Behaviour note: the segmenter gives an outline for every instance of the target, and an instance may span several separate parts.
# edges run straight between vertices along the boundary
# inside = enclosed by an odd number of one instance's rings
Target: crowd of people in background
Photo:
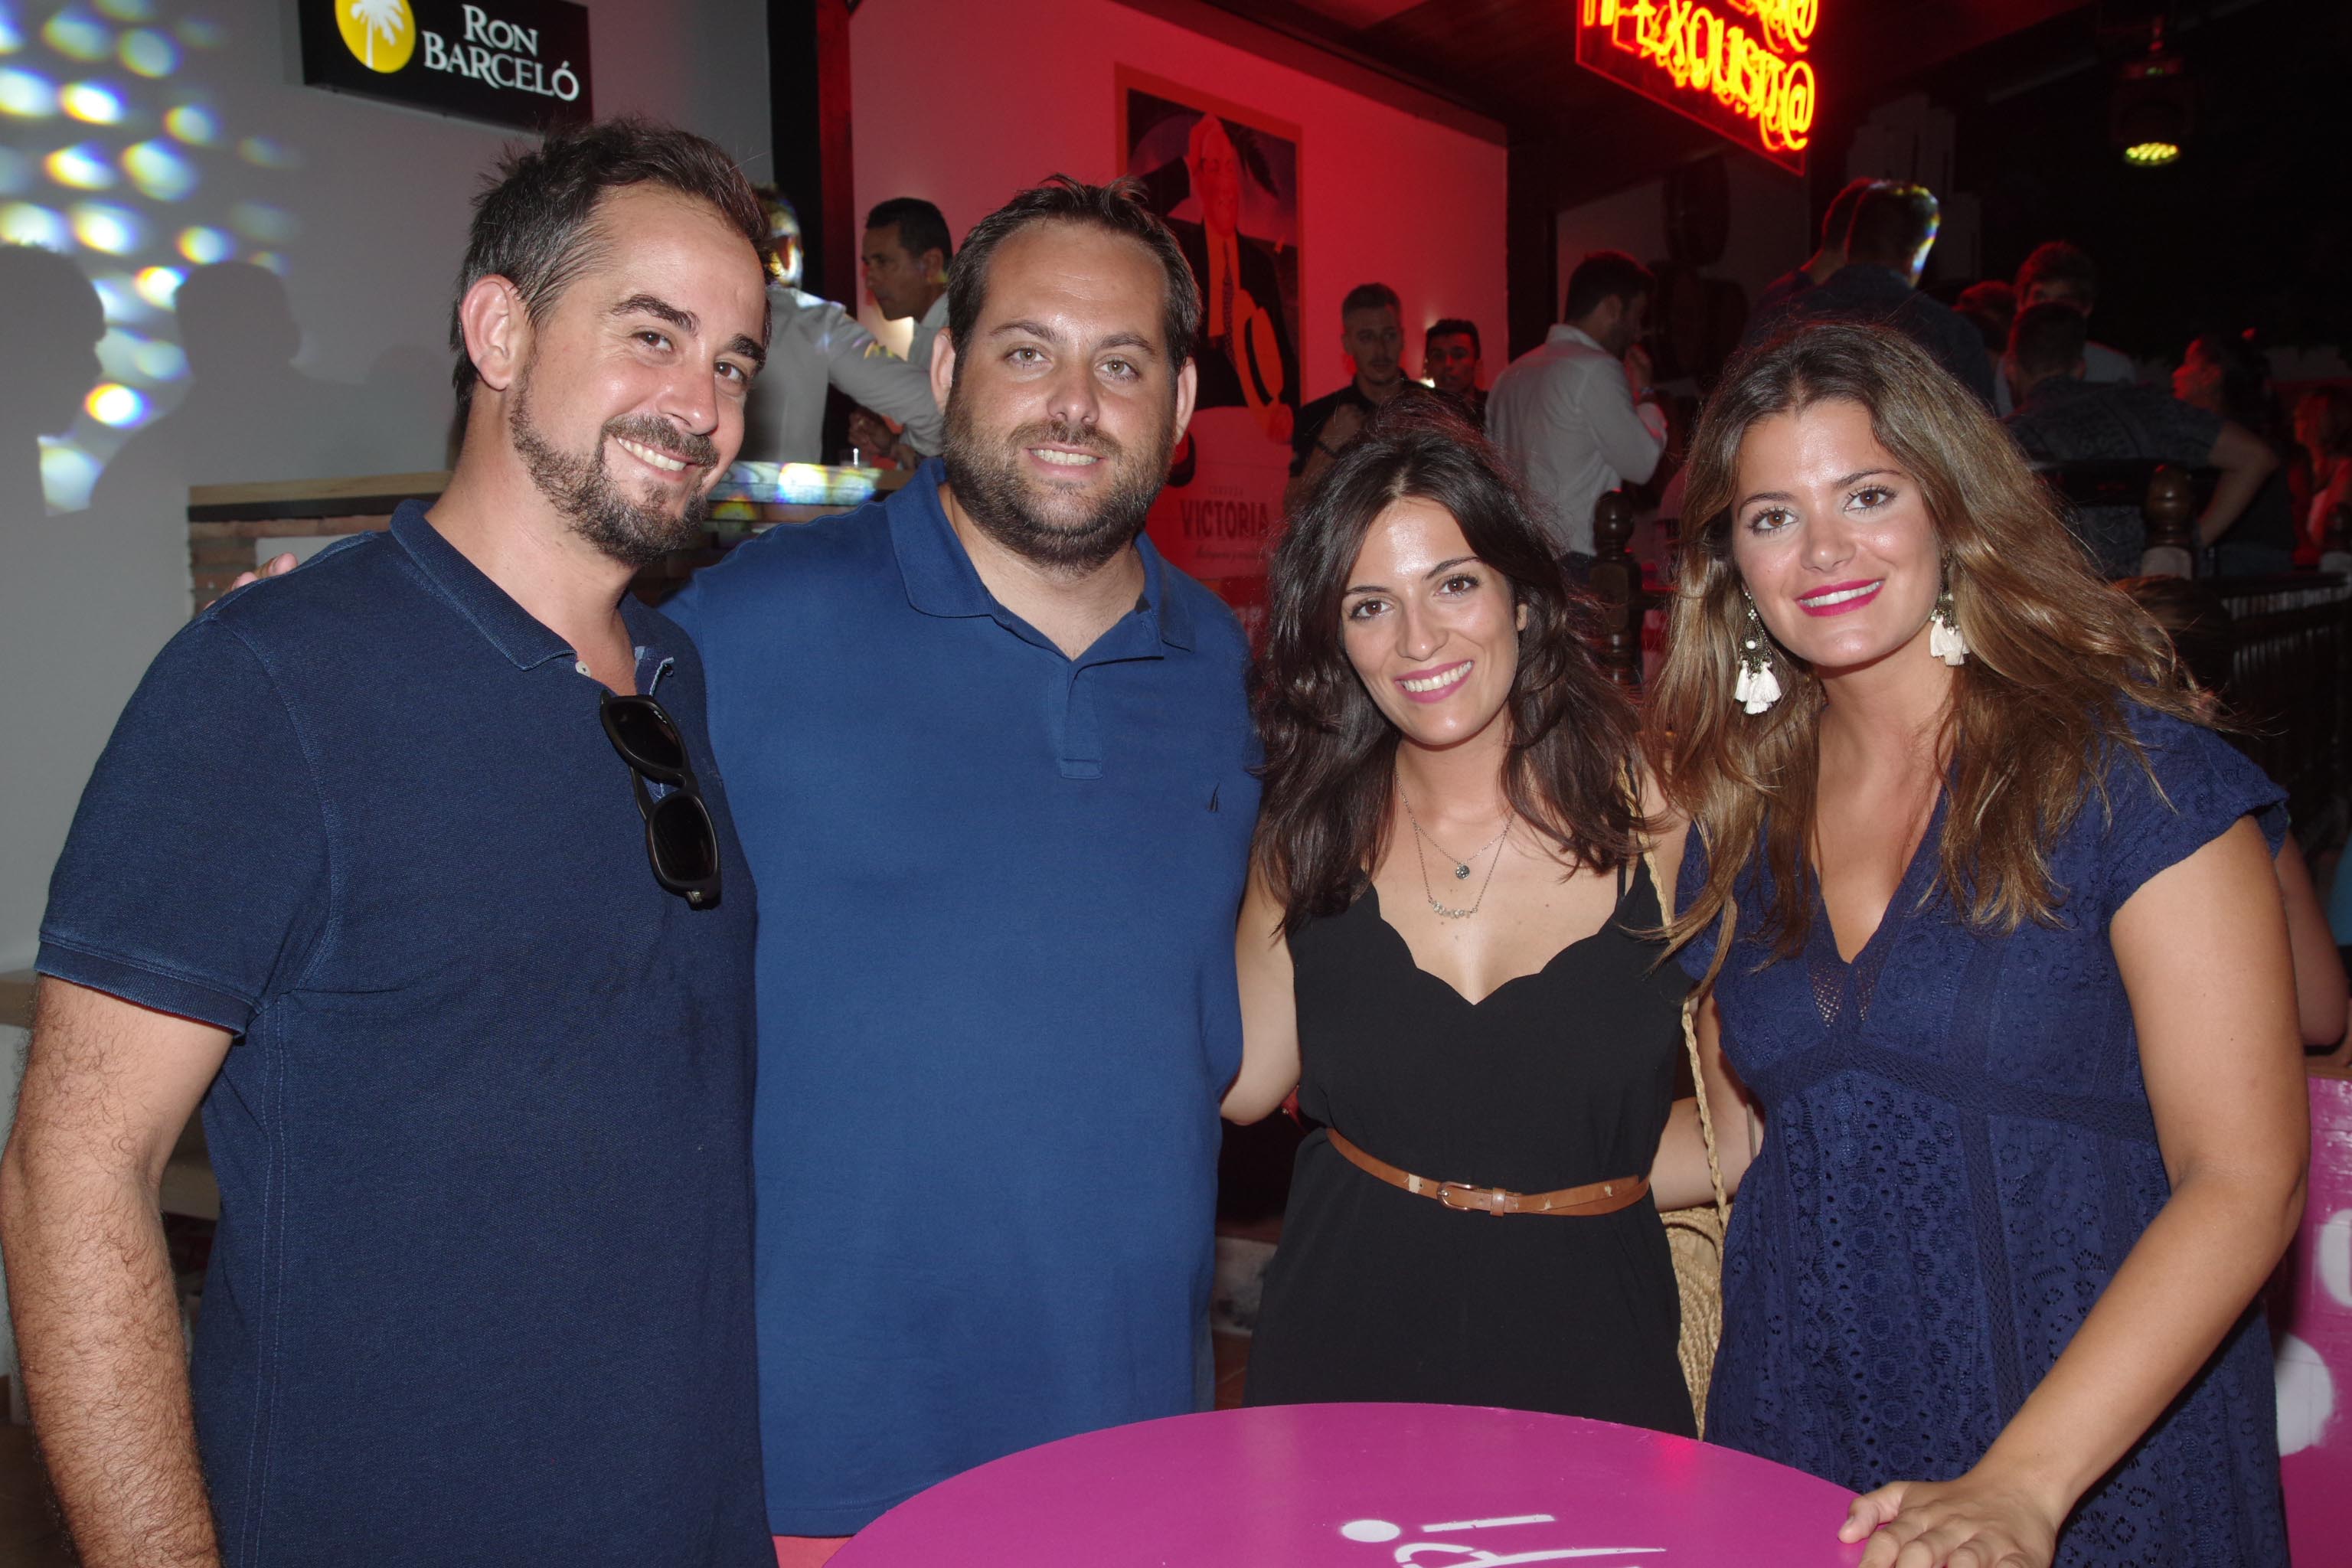
[[[2218,467],[2207,542],[2276,549],[2277,421],[2241,340],[2200,339],[2179,392],[2097,379],[2088,260],[2062,246],[1954,310],[1918,291],[1937,204],[1896,181],[1850,185],[1811,258],[1775,284],[1689,435],[1671,639],[1645,710],[1598,668],[1588,595],[1597,499],[1658,477],[1675,432],[1643,335],[1655,279],[1614,251],[1573,268],[1558,326],[1481,390],[1477,325],[1433,323],[1417,383],[1398,291],[1368,281],[1339,303],[1349,381],[1270,421],[1294,452],[1264,650],[1143,531],[1204,389],[1197,346],[1237,332],[1251,271],[1210,199],[1197,237],[1161,222],[1133,186],[1049,179],[952,240],[929,203],[885,202],[862,237],[868,289],[925,346],[906,361],[789,278],[790,223],[707,141],[628,120],[557,134],[506,162],[477,204],[452,328],[464,444],[444,496],[205,610],[160,655],[92,778],[53,887],[22,1107],[0,1172],[0,1226],[33,1414],[85,1562],[181,1568],[322,1562],[813,1564],[906,1497],[1013,1450],[1202,1405],[1219,1126],[1297,1100],[1307,1121],[1250,1398],[1480,1401],[1622,1420],[1733,1445],[1848,1486],[1864,1564],[2273,1563],[2285,1552],[2260,1286],[2294,1232],[2306,1149],[2299,1038],[2345,1026],[2343,974],[2304,976],[2281,900],[2284,792],[2226,744],[2165,629],[2102,578],[2137,564],[2124,525],[2063,510],[2028,458],[2141,457]],[[706,498],[777,393],[791,444],[819,443],[826,387],[860,400],[859,450],[921,465],[886,500],[739,546],[656,615],[627,595],[635,571],[698,536]],[[173,1134],[201,1100],[226,1201],[191,1387],[153,1196]],[[1716,1202],[1738,1190],[1712,1384],[1689,1383],[1660,1210]],[[2312,519],[2352,490],[2352,405],[2303,403]],[[1200,132],[1187,160],[1208,188],[1232,149]]]
[[[2352,395],[2322,386],[2285,416],[2265,357],[2248,333],[2210,331],[2190,341],[2169,380],[2089,334],[2100,296],[2097,263],[2080,247],[2060,239],[2035,246],[2013,278],[1921,289],[1941,219],[1936,195],[1904,180],[1854,178],[1830,201],[1814,253],[1757,293],[1739,345],[1748,349],[1812,321],[1881,321],[1912,339],[2004,420],[2031,462],[2062,489],[2068,464],[2166,463],[2202,471],[2195,537],[2217,575],[2263,576],[2315,561],[2352,485],[2344,459]],[[1574,571],[1590,563],[1591,502],[1609,490],[1639,486],[1671,508],[1680,493],[1667,406],[1704,388],[1659,385],[1648,313],[1658,287],[1650,268],[1622,252],[1589,253],[1568,279],[1560,317],[1542,344],[1489,373],[1477,321],[1444,317],[1425,328],[1413,376],[1403,303],[1393,286],[1374,280],[1349,289],[1338,312],[1349,381],[1299,405],[1282,435],[1293,448],[1284,508],[1294,509],[1374,412],[1400,395],[1433,390],[1497,443],[1546,506],[1545,525]],[[799,290],[798,221],[772,188],[762,188],[777,245],[779,340],[753,423],[781,461],[821,461],[827,387],[852,404],[843,457],[910,469],[940,448],[939,411],[925,384],[956,247],[939,207],[919,197],[891,198],[868,213],[861,242],[861,279],[884,320],[915,321],[905,360],[882,348],[845,307]],[[1219,307],[1235,285],[1254,299],[1276,299],[1273,279],[1248,272],[1262,258],[1214,226],[1216,203],[1203,199],[1204,224],[1172,225],[1202,284],[1210,338],[1223,342]],[[2069,525],[2109,577],[2136,575],[2147,540],[2138,508],[2103,497],[2069,508]],[[1222,137],[1205,116],[1184,162],[1195,183],[1213,195]],[[1208,357],[1205,370],[1230,378],[1229,358]]]

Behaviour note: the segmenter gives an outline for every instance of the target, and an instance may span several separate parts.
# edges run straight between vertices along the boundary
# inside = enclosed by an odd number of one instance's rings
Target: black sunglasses
[[[720,868],[716,829],[688,762],[685,745],[672,720],[654,698],[639,695],[617,696],[608,691],[601,699],[600,718],[609,740],[631,769],[636,803],[646,826],[647,850],[656,881],[667,891],[682,896],[696,910],[716,908],[720,900]],[[646,784],[648,780],[673,786],[670,793],[656,800]]]

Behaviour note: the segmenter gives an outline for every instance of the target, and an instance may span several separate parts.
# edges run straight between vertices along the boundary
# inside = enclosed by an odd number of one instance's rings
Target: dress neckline
[[[1471,999],[1450,981],[1422,965],[1403,933],[1387,920],[1379,900],[1378,885],[1366,879],[1364,899],[1370,903],[1370,917],[1402,950],[1408,968],[1439,986],[1473,1012],[1515,985],[1541,978],[1574,952],[1618,929],[1627,902],[1649,872],[1645,857],[1625,879],[1609,914],[1595,930],[1565,944],[1535,971],[1509,976],[1480,998]]]
[[[1939,845],[1949,796],[1948,789],[1939,785],[1928,823],[1913,848],[1895,888],[1873,931],[1850,960],[1842,954],[1836,931],[1829,913],[1818,868],[1811,867],[1813,934],[1810,945],[1819,950],[1815,955],[1846,971],[1856,967],[1883,942],[1919,900],[1916,885],[1927,862],[1930,845]]]

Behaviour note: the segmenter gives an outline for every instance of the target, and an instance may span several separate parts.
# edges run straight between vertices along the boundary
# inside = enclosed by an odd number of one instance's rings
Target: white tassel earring
[[[1948,667],[1957,667],[1966,662],[1969,648],[1958,624],[1951,595],[1948,584],[1939,595],[1931,614],[1929,648],[1931,656],[1941,660]]]
[[[1763,713],[1782,697],[1759,614],[1750,599],[1746,611],[1746,624],[1741,632],[1738,657],[1740,668],[1735,682],[1734,699],[1749,716]]]

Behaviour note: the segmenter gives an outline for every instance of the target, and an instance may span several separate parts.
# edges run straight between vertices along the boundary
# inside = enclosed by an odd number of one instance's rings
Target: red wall
[[[1335,389],[1346,374],[1339,344],[1338,302],[1354,284],[1375,279],[1395,286],[1404,301],[1409,370],[1419,371],[1421,327],[1443,316],[1466,316],[1481,325],[1489,375],[1499,370],[1505,335],[1505,149],[1108,0],[1019,0],[1019,4],[977,4],[972,0],[864,0],[852,17],[854,152],[858,210],[897,195],[924,196],[940,205],[956,237],[1017,190],[1057,171],[1097,181],[1117,174],[1115,68],[1123,64],[1301,127],[1303,394],[1309,398]],[[884,341],[904,343],[904,325]]]

